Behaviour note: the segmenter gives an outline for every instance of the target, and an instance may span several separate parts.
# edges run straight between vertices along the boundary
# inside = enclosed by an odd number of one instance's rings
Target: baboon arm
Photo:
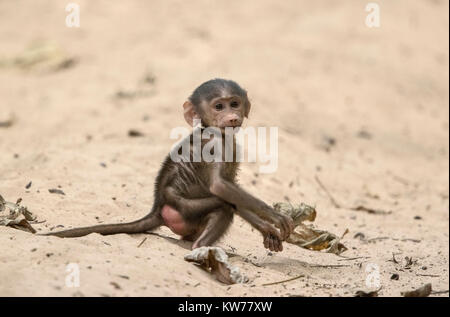
[[[237,210],[247,210],[255,213],[258,219],[266,220],[272,223],[279,228],[283,239],[287,238],[293,230],[293,224],[292,219],[275,211],[275,210],[265,203],[247,192],[232,182],[226,180],[221,177],[221,169],[224,167],[219,163],[214,166],[211,173],[211,179],[210,192],[229,203],[235,205]],[[255,224],[256,218],[252,217],[250,223]]]
[[[262,234],[264,246],[272,251],[278,252],[283,250],[282,241],[281,235],[275,227],[271,224],[258,217],[256,214],[248,210],[240,209],[235,212],[248,222]]]

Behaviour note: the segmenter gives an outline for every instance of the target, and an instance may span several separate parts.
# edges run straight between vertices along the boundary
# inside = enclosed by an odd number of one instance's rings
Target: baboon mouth
[[[223,129],[224,129],[228,127],[233,128],[241,127],[241,124],[229,124],[231,125],[227,125],[220,128]]]

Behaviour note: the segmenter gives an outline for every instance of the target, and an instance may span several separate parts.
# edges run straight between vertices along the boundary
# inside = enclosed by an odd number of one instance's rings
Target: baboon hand
[[[290,235],[293,231],[294,229],[294,224],[292,218],[289,217],[285,215],[272,210],[270,214],[270,218],[266,220],[272,223],[279,229],[280,229],[281,236],[281,240],[285,241]]]
[[[283,250],[282,241],[281,236],[279,232],[272,224],[268,223],[264,223],[264,224],[261,229],[261,232],[263,236],[263,241],[265,248],[266,248],[272,251],[279,252]]]

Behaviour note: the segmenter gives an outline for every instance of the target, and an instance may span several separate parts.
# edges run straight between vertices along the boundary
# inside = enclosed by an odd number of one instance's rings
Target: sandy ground
[[[380,1],[381,28],[365,27],[365,1],[180,1],[77,1],[81,7],[81,28],[66,28],[64,1],[0,1],[0,57],[5,61],[21,54],[34,40],[54,44],[77,62],[58,70],[41,63],[27,70],[14,66],[0,68],[0,122],[16,117],[13,126],[0,128],[0,194],[12,202],[22,196],[23,202],[43,223],[34,226],[41,233],[62,224],[64,228],[101,223],[134,220],[151,209],[154,181],[160,163],[174,142],[169,137],[170,129],[185,125],[180,108],[185,99],[198,84],[215,76],[235,79],[248,90],[254,107],[247,125],[279,127],[279,164],[275,174],[257,174],[259,164],[244,163],[239,181],[248,190],[269,203],[279,201],[305,202],[318,207],[317,227],[339,234],[350,229],[342,242],[350,249],[342,255],[354,260],[286,245],[284,252],[272,255],[263,248],[261,236],[241,219],[235,219],[231,231],[217,244],[234,256],[229,259],[251,279],[247,285],[222,285],[207,273],[182,259],[190,247],[165,228],[157,230],[158,235],[92,235],[74,240],[35,236],[22,231],[0,226],[0,296],[352,296],[358,290],[368,290],[366,266],[378,266],[381,282],[380,296],[396,296],[430,282],[436,291],[449,290],[449,145],[448,1]],[[78,263],[80,270],[80,288],[65,287],[67,263]],[[382,215],[347,209],[356,204],[392,212]],[[336,208],[314,178],[319,178],[343,208]],[[132,139],[127,133],[131,128],[141,131],[146,136]],[[261,285],[300,276],[304,277],[270,287]],[[61,187],[66,196],[48,193],[48,189]],[[412,257],[413,265],[407,266],[405,257]],[[398,280],[390,279],[396,272]]]

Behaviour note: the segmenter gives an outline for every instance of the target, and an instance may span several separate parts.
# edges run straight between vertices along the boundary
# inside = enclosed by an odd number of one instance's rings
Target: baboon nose
[[[239,125],[239,120],[237,119],[230,119],[228,122],[228,126],[233,127],[235,127]]]
[[[237,126],[235,125],[239,124],[239,119],[237,115],[231,115],[226,119],[228,119],[227,122],[229,126]]]

